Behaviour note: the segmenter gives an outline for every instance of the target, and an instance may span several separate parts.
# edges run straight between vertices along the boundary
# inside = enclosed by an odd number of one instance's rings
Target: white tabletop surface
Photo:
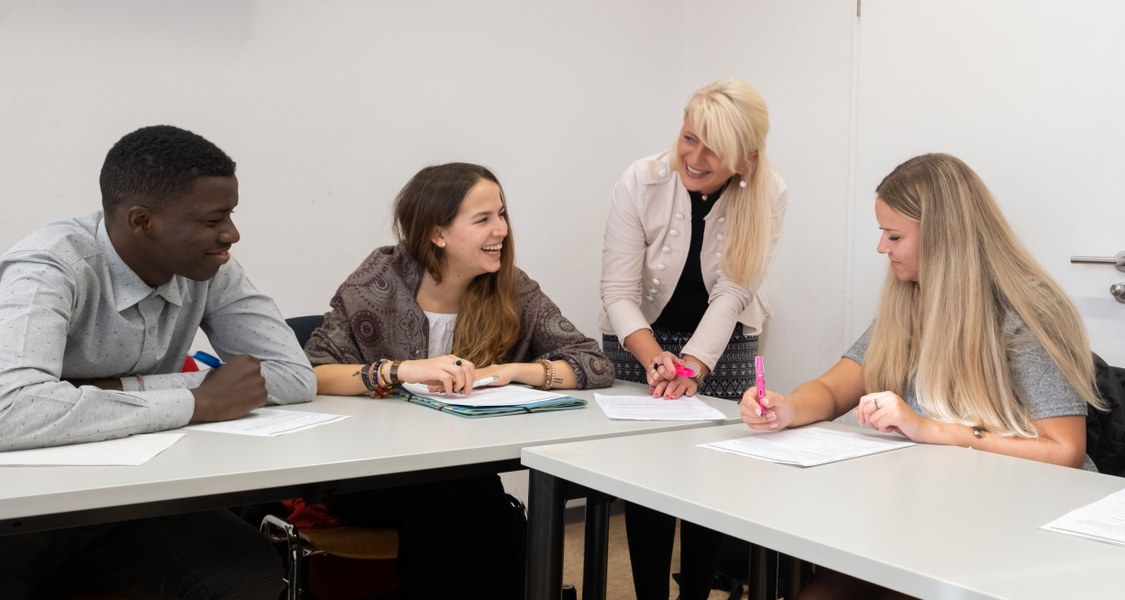
[[[1040,530],[1041,526],[1067,512],[1125,488],[1125,479],[957,447],[925,445],[809,468],[782,465],[703,448],[699,444],[751,435],[750,430],[741,424],[613,439],[591,440],[524,449],[521,457],[525,466],[707,526],[755,543],[923,598],[1125,598],[1125,548]]]
[[[101,467],[0,467],[0,519],[12,519],[296,485],[305,483],[342,480],[517,459],[524,446],[701,426],[716,422],[672,422],[610,421],[596,405],[591,390],[570,392],[589,401],[585,409],[499,417],[467,419],[393,398],[374,400],[364,397],[319,396],[312,402],[283,408],[354,416],[349,419],[299,432],[270,438],[186,430],[184,438],[144,465]],[[737,420],[737,407],[733,402],[708,398],[705,402],[720,409],[732,423]],[[620,394],[642,394],[646,388],[636,384],[620,383],[597,392]]]

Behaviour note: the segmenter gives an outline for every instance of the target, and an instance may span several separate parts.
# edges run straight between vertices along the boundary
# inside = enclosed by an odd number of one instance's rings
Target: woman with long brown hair
[[[427,383],[433,391],[470,394],[474,380],[495,376],[494,386],[521,382],[544,389],[605,387],[613,383],[614,369],[595,341],[582,334],[529,276],[515,266],[514,246],[505,197],[496,176],[483,167],[460,162],[424,168],[399,192],[394,205],[397,245],[378,248],[340,285],[322,326],[314,331],[305,349],[314,367],[320,394],[384,396],[395,384]],[[404,598],[503,598],[497,580],[502,569],[496,549],[503,490],[496,474],[428,485],[335,496],[328,504],[335,514],[351,524],[392,526],[400,528],[399,568]],[[441,570],[441,577],[432,577],[432,569]]]

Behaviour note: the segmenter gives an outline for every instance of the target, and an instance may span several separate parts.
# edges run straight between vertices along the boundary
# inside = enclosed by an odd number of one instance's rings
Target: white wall
[[[824,369],[842,350],[844,270],[853,6],[836,0],[802,2],[715,0],[688,6],[669,0],[578,1],[557,4],[496,0],[468,3],[428,0],[405,3],[328,0],[316,2],[278,1],[0,0],[0,194],[8,211],[0,226],[0,249],[53,218],[89,213],[100,205],[96,178],[106,151],[121,135],[141,126],[164,122],[192,129],[218,144],[238,162],[242,201],[235,217],[244,237],[234,250],[260,289],[274,296],[286,316],[322,312],[339,283],[374,246],[391,243],[390,203],[396,191],[423,165],[452,160],[479,162],[494,168],[508,193],[520,265],[535,277],[583,331],[595,337],[602,232],[611,186],[630,160],[669,147],[678,131],[682,107],[691,91],[718,77],[740,76],[758,85],[772,107],[771,157],[790,185],[791,207],[769,284],[777,315],[762,346],[768,348],[770,385],[783,390]]]
[[[878,233],[873,215],[874,188],[898,163],[923,152],[948,152],[963,158],[987,183],[1017,235],[1049,273],[1062,285],[1083,314],[1093,349],[1112,364],[1125,364],[1125,306],[1114,301],[1107,291],[1111,284],[1125,281],[1125,275],[1106,265],[1073,265],[1068,258],[1075,255],[1111,256],[1125,248],[1125,145],[1125,114],[1125,4],[1117,0],[1086,0],[1063,5],[1052,0],[1013,0],[986,2],[971,0],[914,1],[866,0],[859,32],[857,146],[852,292],[856,305],[847,339],[857,336],[872,322],[886,269],[886,259],[875,252]]]

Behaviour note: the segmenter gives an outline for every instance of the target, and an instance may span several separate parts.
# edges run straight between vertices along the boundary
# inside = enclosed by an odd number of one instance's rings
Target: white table
[[[1044,531],[1038,528],[1069,511],[1125,488],[1125,479],[956,447],[924,445],[811,468],[781,465],[698,447],[697,444],[747,436],[751,430],[737,425],[524,448],[523,464],[531,469],[532,490],[546,496],[569,482],[623,498],[766,547],[922,598],[1083,598],[1125,598],[1125,548]],[[548,563],[562,557],[541,540],[550,539],[549,505],[537,505],[534,493],[530,505],[532,527],[529,563]],[[528,600],[557,598],[555,582],[537,580]]]
[[[0,535],[239,505],[299,496],[312,497],[339,489],[369,489],[470,474],[521,469],[518,452],[526,446],[712,425],[718,422],[663,422],[609,421],[593,401],[593,391],[573,391],[591,403],[586,409],[489,418],[467,419],[392,398],[377,400],[361,397],[318,396],[312,403],[288,406],[284,409],[351,415],[351,419],[273,438],[190,431],[179,442],[144,465],[108,467],[0,467]],[[598,392],[621,394],[644,393],[644,386],[623,382]],[[734,422],[738,419],[736,404],[718,399],[705,399]]]

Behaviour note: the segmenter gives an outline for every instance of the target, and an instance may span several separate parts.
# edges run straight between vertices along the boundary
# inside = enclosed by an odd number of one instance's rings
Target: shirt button
[[[662,252],[667,253],[669,253],[671,250],[672,249],[668,246],[663,246],[662,248]]]
[[[650,288],[648,291],[651,293],[649,294],[655,293],[657,292],[657,288]]]
[[[726,218],[724,217],[720,217],[718,220],[719,223],[724,223],[726,222]]]
[[[657,278],[653,278],[652,281],[653,285],[658,285],[660,284],[660,280]]]
[[[675,237],[673,236],[678,236],[679,234],[678,230],[674,229],[672,229],[669,231],[669,235]]]
[[[647,296],[647,300],[651,302],[652,301],[654,301],[654,296],[650,294],[650,295]]]
[[[684,214],[682,213],[676,213],[675,217],[680,220],[683,220],[684,218]]]
[[[720,233],[716,235],[717,240],[724,240],[724,236],[725,237],[722,233]]]
[[[662,168],[659,173],[660,176],[663,177],[667,176],[668,172],[669,171],[665,168]]]
[[[715,252],[715,254],[716,258],[720,258],[722,257],[722,253],[720,252]]]
[[[666,265],[663,263],[661,263],[657,265],[657,269],[660,270],[664,270],[666,269]]]

